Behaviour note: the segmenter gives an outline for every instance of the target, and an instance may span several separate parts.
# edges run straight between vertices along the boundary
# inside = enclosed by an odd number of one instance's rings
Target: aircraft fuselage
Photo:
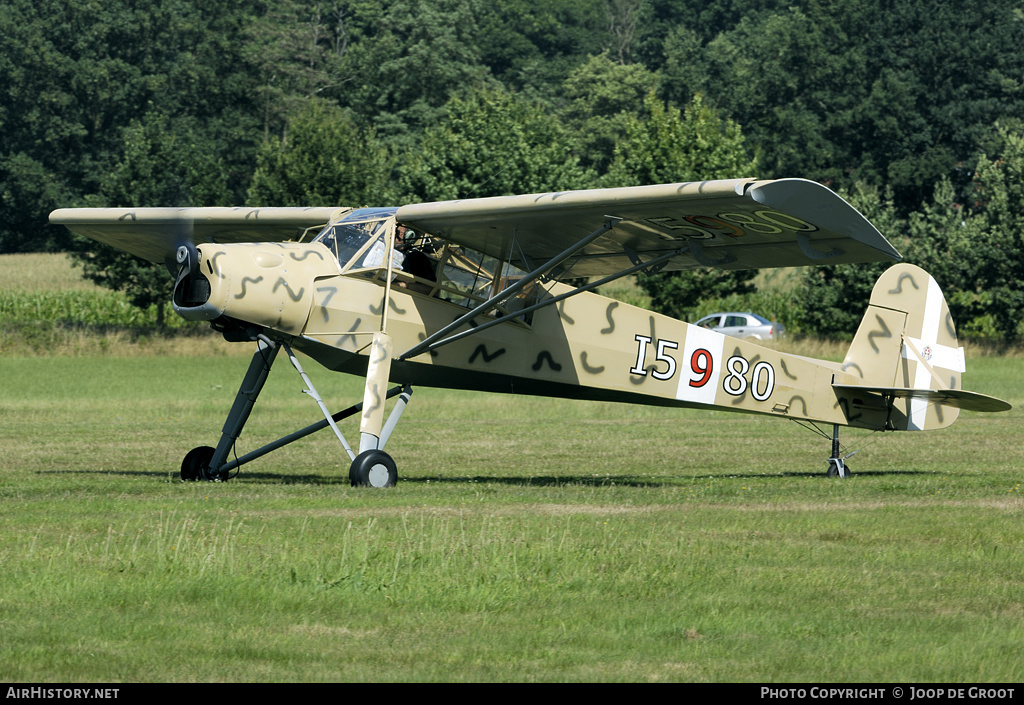
[[[509,311],[480,315],[465,327],[478,326],[504,315],[505,322],[404,360],[400,355],[467,312],[465,305],[448,300],[450,291],[415,291],[416,278],[404,272],[382,267],[340,273],[338,263],[321,243],[256,243],[228,245],[202,245],[199,269],[210,282],[210,298],[199,306],[178,308],[185,317],[249,324],[285,340],[331,370],[364,375],[375,334],[386,331],[394,353],[389,376],[394,381],[412,385],[672,406],[709,408],[870,428],[884,428],[889,411],[878,400],[849,398],[831,389],[834,381],[856,384],[858,378],[843,371],[840,364],[804,358],[705,329],[586,291],[525,316]],[[543,300],[572,290],[562,283],[536,283],[531,300]]]

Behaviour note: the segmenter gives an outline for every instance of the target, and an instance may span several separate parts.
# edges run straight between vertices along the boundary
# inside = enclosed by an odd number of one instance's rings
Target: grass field
[[[953,428],[933,433],[874,435],[844,430],[855,476],[844,482],[823,477],[829,442],[781,419],[418,389],[390,446],[402,478],[392,490],[353,489],[347,484],[347,458],[331,434],[319,433],[242,468],[240,476],[226,483],[180,483],[180,458],[193,446],[214,443],[248,360],[245,353],[208,352],[200,339],[175,344],[173,357],[139,346],[133,354],[6,355],[0,365],[0,681],[442,681],[1019,682],[1024,679],[1024,534],[1020,437],[1024,388],[1019,357],[969,358],[965,386],[1010,400],[1015,410],[1001,415],[964,414]],[[239,454],[319,418],[293,369],[279,364],[239,444]],[[359,380],[325,373],[311,362],[305,365],[333,409],[360,398]]]

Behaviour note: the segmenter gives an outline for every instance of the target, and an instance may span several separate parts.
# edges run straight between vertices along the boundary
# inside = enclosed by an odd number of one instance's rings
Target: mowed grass
[[[254,462],[228,483],[180,483],[179,461],[192,446],[214,444],[252,351],[199,332],[167,336],[121,318],[124,300],[82,282],[62,255],[0,256],[0,557],[0,679],[8,681],[791,681],[1020,682],[1024,593],[1019,431],[1024,393],[1020,355],[970,359],[966,386],[1011,400],[1015,411],[998,415],[964,414],[954,428],[929,434],[874,435],[843,430],[856,476],[844,482],[823,477],[830,442],[779,419],[418,389],[388,449],[399,462],[400,484],[389,491],[350,488],[347,458],[330,432],[321,432]],[[240,454],[319,418],[288,362],[280,361],[238,446]],[[334,410],[361,398],[361,382],[303,363]],[[799,353],[841,358],[837,345],[800,342]],[[342,427],[354,443],[357,434],[351,420]]]
[[[952,429],[924,434],[844,433],[855,476],[844,482],[823,477],[830,443],[789,422],[758,417],[418,389],[389,447],[399,466],[401,482],[391,490],[354,489],[347,484],[347,458],[330,432],[321,432],[243,467],[240,476],[225,483],[181,483],[179,461],[192,446],[215,443],[248,359],[202,354],[192,357],[5,357],[0,362],[0,677],[7,681],[788,681],[1019,682],[1024,678],[1024,539],[1020,436],[1024,391],[1019,358],[971,358],[965,385],[1014,402],[1015,410],[998,416],[966,413]],[[319,418],[294,371],[283,361],[276,366],[237,450],[240,454]],[[333,409],[360,399],[360,380],[328,373],[304,362]],[[342,426],[354,443],[354,422]]]

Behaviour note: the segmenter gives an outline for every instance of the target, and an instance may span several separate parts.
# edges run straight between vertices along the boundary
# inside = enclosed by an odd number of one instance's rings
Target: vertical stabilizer
[[[863,386],[889,388],[899,397],[895,402],[891,421],[892,427],[908,430],[923,430],[948,426],[956,420],[960,409],[935,403],[933,394],[907,395],[906,390],[928,390],[942,392],[961,389],[961,375],[965,369],[964,352],[958,341],[946,301],[937,283],[926,271],[914,265],[902,263],[890,268],[879,278],[873,289],[869,306],[843,364],[844,371],[861,378]]]

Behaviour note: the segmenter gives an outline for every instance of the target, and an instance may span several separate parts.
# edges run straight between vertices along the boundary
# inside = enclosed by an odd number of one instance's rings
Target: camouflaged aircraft
[[[244,464],[323,428],[331,427],[349,456],[352,484],[385,487],[397,483],[397,468],[385,448],[416,385],[753,413],[810,424],[832,442],[827,475],[845,477],[849,473],[839,445],[839,427],[918,431],[950,426],[961,410],[1006,411],[1006,402],[960,388],[965,362],[944,297],[934,279],[917,266],[896,263],[879,278],[852,346],[842,364],[810,359],[741,340],[597,295],[596,287],[634,273],[711,267],[727,270],[901,259],[895,249],[861,214],[827,188],[809,181],[741,179],[422,203],[393,208],[311,208],[61,209],[49,218],[79,234],[166,266],[176,278],[172,306],[185,319],[208,322],[229,340],[257,344],[216,446],[199,446],[184,456],[181,479],[226,480]],[[325,419],[235,459],[229,459],[279,351],[284,350]],[[329,369],[365,377],[363,401],[332,415],[293,351],[300,350]],[[359,413],[358,449],[349,445],[337,423]]]

